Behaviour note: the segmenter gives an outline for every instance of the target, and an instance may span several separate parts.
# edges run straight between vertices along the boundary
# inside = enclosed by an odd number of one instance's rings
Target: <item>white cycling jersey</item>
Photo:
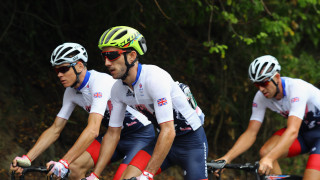
[[[127,105],[139,111],[148,117],[156,127],[162,123],[174,120],[177,135],[185,134],[190,131],[195,131],[202,125],[201,121],[196,112],[190,105],[187,100],[185,95],[178,85],[166,71],[154,65],[144,65],[138,64],[138,70],[136,80],[132,85],[134,89],[133,90],[128,86],[121,81],[123,80],[118,80],[114,85],[111,93],[113,108],[111,115],[109,126],[116,127],[122,126],[123,114]]]
[[[110,106],[111,104],[109,100],[111,96],[111,89],[113,85],[116,81],[109,75],[105,73],[98,72],[94,70],[89,70],[86,74],[84,79],[80,87],[76,89],[70,87],[66,88],[64,95],[62,108],[61,109],[57,116],[62,118],[68,120],[70,116],[76,105],[80,106],[85,110],[90,113],[97,113],[103,116],[108,115],[109,117],[108,110],[109,112],[108,105]],[[138,121],[127,122],[126,126],[130,126],[134,124],[142,123],[144,126],[150,124],[150,123],[145,116],[129,107],[126,108],[126,110],[133,115],[130,115],[132,121],[138,119]],[[123,115],[130,116],[124,112]]]
[[[250,120],[256,120],[262,122],[264,118],[266,107],[278,113],[287,118],[290,116],[295,116],[299,118],[304,120],[306,124],[308,124],[309,128],[313,128],[316,124],[320,118],[320,90],[311,84],[307,82],[300,79],[295,79],[287,77],[282,77],[281,80],[283,89],[283,93],[284,97],[278,101],[274,98],[269,99],[265,97],[260,91],[257,92],[253,101],[252,108],[252,114]]]

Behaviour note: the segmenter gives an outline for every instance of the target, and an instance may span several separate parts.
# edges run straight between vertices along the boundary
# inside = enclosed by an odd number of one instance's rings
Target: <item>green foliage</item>
[[[215,43],[212,41],[208,42],[204,42],[203,44],[205,47],[209,47],[209,52],[210,54],[215,53],[219,54],[219,53],[221,54],[221,58],[224,58],[225,56],[225,50],[229,49],[228,48],[228,46],[224,45],[220,45],[216,43]]]

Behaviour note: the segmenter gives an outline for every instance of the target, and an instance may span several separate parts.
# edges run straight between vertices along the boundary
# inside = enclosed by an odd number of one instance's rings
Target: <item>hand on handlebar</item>
[[[222,165],[223,167],[227,162],[228,161],[223,158],[220,158],[214,161],[215,162],[216,162]],[[222,169],[218,169],[213,172],[213,174],[217,177],[219,177],[221,173],[222,174],[224,170],[224,168]]]
[[[27,155],[23,155],[22,157],[17,157],[19,156],[15,157],[15,158],[12,162],[10,166],[10,170],[13,171],[15,171],[16,174],[21,175],[21,174],[23,170],[23,168],[22,167],[27,167],[31,166],[31,161]],[[19,166],[23,166],[21,167]]]
[[[265,157],[263,158],[259,161],[259,169],[258,171],[260,175],[270,175],[273,169],[273,160],[269,158]]]
[[[59,162],[51,161],[46,165],[48,170],[50,169],[50,166],[53,165],[53,166],[50,171],[49,171],[48,176],[51,176],[53,174],[55,178],[62,178],[66,177],[69,171],[68,167],[69,165],[67,161],[66,160],[60,159]]]

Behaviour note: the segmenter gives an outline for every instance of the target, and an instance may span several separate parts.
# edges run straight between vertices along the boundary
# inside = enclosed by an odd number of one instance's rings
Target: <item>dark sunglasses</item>
[[[266,87],[276,75],[277,74],[279,73],[274,73],[269,79],[262,82],[257,82],[253,83],[257,88],[262,87]]]
[[[58,68],[54,68],[54,69],[56,73],[57,74],[61,73],[60,72],[64,74],[65,73],[69,71],[70,67],[77,65],[75,64],[77,63],[73,63],[67,66],[62,66]]]
[[[117,50],[113,51],[103,51],[101,54],[104,61],[107,59],[110,61],[114,61],[118,59],[121,55],[122,54],[126,52],[130,52],[131,51],[120,50]]]
[[[268,80],[261,82],[257,82],[253,83],[257,88],[261,87],[265,87],[269,84],[271,79],[269,80]]]

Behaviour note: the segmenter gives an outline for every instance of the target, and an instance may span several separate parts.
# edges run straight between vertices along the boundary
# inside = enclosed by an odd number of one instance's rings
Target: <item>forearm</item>
[[[52,144],[57,140],[60,135],[60,132],[55,132],[53,128],[49,128],[43,132],[39,138],[36,143],[28,153],[26,154],[30,159],[32,161],[35,159],[42,153]]]
[[[118,128],[119,132],[118,134],[107,133],[110,131],[110,126],[107,132],[103,138],[100,150],[100,152],[98,160],[94,170],[94,173],[99,176],[100,176],[103,170],[108,163],[109,162],[110,162],[112,155],[113,155],[116,148],[120,139],[120,137],[121,127],[119,130]]]
[[[227,154],[222,157],[226,160],[226,161],[230,163],[231,161],[240,155],[244,152],[246,151],[252,146],[256,139],[256,137],[248,133],[245,133],[241,135],[236,142],[233,147],[229,150]]]
[[[87,127],[88,128],[85,128],[77,140],[74,144],[69,150],[63,157],[62,159],[67,160],[68,163],[70,164],[78,158],[90,145],[98,135],[99,132],[93,130]]]
[[[154,151],[150,160],[145,170],[154,174],[157,172],[167,155],[169,151],[170,150],[175,137],[175,131],[167,131],[167,132],[162,130],[159,135],[157,141]]]

